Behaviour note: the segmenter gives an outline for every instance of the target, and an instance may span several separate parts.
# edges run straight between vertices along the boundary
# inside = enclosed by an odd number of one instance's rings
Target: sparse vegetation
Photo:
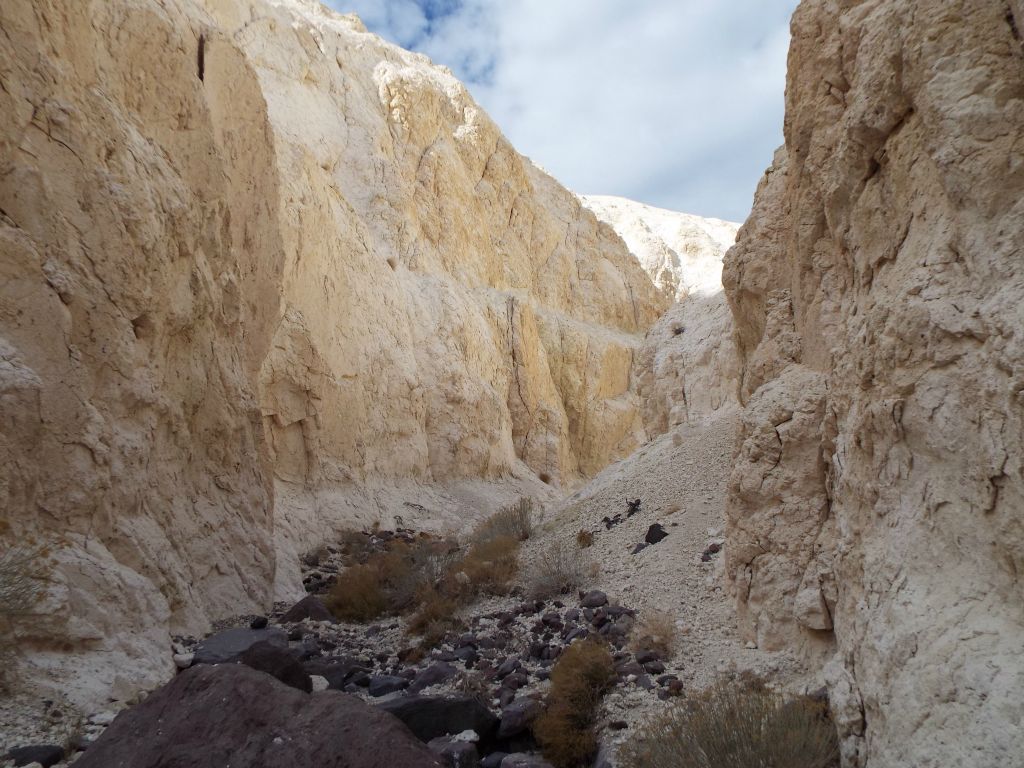
[[[581,549],[586,549],[593,545],[594,541],[594,535],[592,532],[584,530],[580,530],[577,535],[576,539],[578,547]]]
[[[593,729],[598,706],[602,697],[612,684],[615,678],[613,659],[607,646],[598,640],[589,639],[573,643],[560,657],[551,671],[551,685],[546,708],[534,724],[534,732],[546,758],[557,768],[574,768],[581,765],[589,765],[597,749],[597,741]]]
[[[673,655],[675,650],[677,635],[675,623],[672,617],[664,612],[653,611],[643,615],[638,623],[634,628],[631,637],[631,645],[634,650],[649,650],[656,651],[662,659],[670,659]]]
[[[342,573],[326,597],[326,604],[338,619],[358,622],[369,621],[388,614],[412,613],[407,629],[412,634],[421,635],[423,644],[436,642],[459,625],[456,615],[458,609],[483,594],[500,595],[508,594],[518,573],[519,544],[531,534],[532,501],[525,499],[513,506],[502,509],[476,529],[466,545],[460,547],[455,541],[424,537],[408,542],[400,540],[390,542],[386,551],[369,553],[369,535],[349,532],[343,540],[343,551],[357,561]]]
[[[7,546],[0,543],[0,690],[7,690],[13,682],[13,661],[16,651],[14,635],[14,622],[18,617],[30,614],[38,605],[45,593],[48,551],[44,546],[32,543],[21,546]],[[0,533],[7,533],[6,526]]]
[[[511,537],[521,542],[529,539],[533,530],[533,506],[532,499],[523,497],[515,504],[503,508],[489,517],[478,526],[474,532],[473,539],[479,542],[498,538]]]
[[[535,599],[546,599],[559,594],[568,594],[577,590],[584,582],[585,561],[580,547],[577,542],[556,541],[543,551],[535,562],[528,580],[528,590]]]
[[[338,619],[350,621],[368,621],[389,613],[400,613],[411,608],[424,586],[433,586],[444,569],[443,564],[449,556],[449,545],[442,541],[419,539],[413,543],[395,542],[388,550],[371,555],[363,563],[350,566],[335,583],[324,601]]]
[[[472,544],[464,557],[450,567],[456,576],[464,573],[464,578],[455,578],[445,579],[444,586],[447,592],[460,595],[465,599],[482,594],[500,595],[507,594],[518,571],[518,559],[519,541],[509,536],[503,536],[498,538],[488,539]]]
[[[763,768],[770,766],[790,768],[830,768],[837,764],[838,750],[837,735],[824,704],[805,698],[788,701],[761,685],[730,680],[721,682],[699,697],[684,705],[678,705],[648,723],[625,748],[622,755],[625,768]]]

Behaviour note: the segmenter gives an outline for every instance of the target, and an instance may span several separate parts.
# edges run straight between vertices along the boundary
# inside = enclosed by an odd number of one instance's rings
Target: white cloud
[[[339,10],[358,12],[370,29],[402,45],[422,51],[460,76],[516,147],[579,193],[620,195],[667,208],[742,221],[748,212],[756,183],[781,140],[788,21],[797,0],[642,0],[516,0],[331,0]]]

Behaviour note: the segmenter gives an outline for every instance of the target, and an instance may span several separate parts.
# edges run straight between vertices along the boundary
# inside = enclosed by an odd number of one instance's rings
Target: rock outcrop
[[[1024,682],[1024,528],[1024,314],[1024,167],[1020,160],[1024,133],[1024,7],[1020,2],[892,0],[844,3],[804,0],[792,21],[784,144],[758,190],[754,211],[726,259],[724,278],[742,364],[743,425],[728,506],[727,557],[744,633],[762,647],[798,646],[820,661],[836,651],[826,670],[843,742],[844,766],[1007,766],[1024,752],[1022,689]]]
[[[682,423],[701,420],[724,407],[734,407],[737,402],[736,383],[739,376],[739,364],[732,338],[731,316],[723,294],[721,278],[723,256],[735,241],[738,224],[665,210],[621,198],[602,196],[581,197],[585,205],[619,234],[666,297],[674,302],[646,334],[633,366],[645,427],[650,436],[661,434]]]
[[[295,596],[299,586],[296,554],[344,525],[403,516],[444,523],[436,509],[443,498],[455,521],[494,502],[495,483],[543,491],[588,476],[641,443],[645,434],[630,370],[643,333],[668,305],[619,238],[562,187],[518,154],[448,71],[366,33],[359,21],[306,1],[174,0],[157,4],[138,1],[12,0],[0,8],[0,297],[0,505],[16,541],[32,534],[57,545],[46,615],[22,626],[20,640],[42,667],[71,676],[70,688],[84,696],[105,696],[120,674],[127,688],[171,671],[154,667],[172,632],[199,633],[213,617],[267,608],[273,597]]]

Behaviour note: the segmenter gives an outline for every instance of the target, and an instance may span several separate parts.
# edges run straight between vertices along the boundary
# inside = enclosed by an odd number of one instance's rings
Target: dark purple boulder
[[[333,691],[306,695],[244,665],[196,666],[180,674],[136,706],[123,712],[76,763],[76,768],[240,768],[278,768],[282,766],[327,765],[343,768],[438,768],[440,764],[428,748],[420,742],[398,720],[352,696]]]

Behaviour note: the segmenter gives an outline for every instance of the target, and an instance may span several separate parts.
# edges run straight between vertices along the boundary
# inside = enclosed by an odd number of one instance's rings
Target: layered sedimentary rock
[[[647,434],[658,435],[675,426],[699,420],[737,403],[736,385],[740,369],[733,341],[731,316],[723,294],[721,278],[723,256],[735,240],[739,224],[660,209],[618,197],[586,196],[581,199],[597,216],[615,229],[665,296],[675,302],[648,331],[633,365]]]
[[[1024,154],[1024,7],[1020,2],[889,0],[842,3],[804,0],[792,21],[784,144],[759,188],[753,213],[727,257],[724,277],[742,362],[743,425],[728,507],[728,564],[745,633],[765,648],[797,644],[820,661],[837,650],[826,671],[843,741],[844,764],[895,767],[1004,766],[1024,752],[1024,599],[1024,313]]]
[[[0,505],[17,538],[60,539],[46,616],[21,629],[37,664],[66,665],[68,649],[87,653],[70,667],[77,682],[105,694],[118,671],[129,683],[163,674],[152,657],[166,646],[168,631],[200,632],[212,617],[258,610],[298,587],[294,553],[344,524],[423,510],[431,488],[459,486],[465,513],[487,503],[480,482],[567,483],[591,474],[644,439],[630,368],[643,333],[668,304],[620,240],[561,186],[517,154],[449,72],[368,34],[354,17],[340,17],[313,3],[234,0],[12,0],[0,7],[0,353]]]

